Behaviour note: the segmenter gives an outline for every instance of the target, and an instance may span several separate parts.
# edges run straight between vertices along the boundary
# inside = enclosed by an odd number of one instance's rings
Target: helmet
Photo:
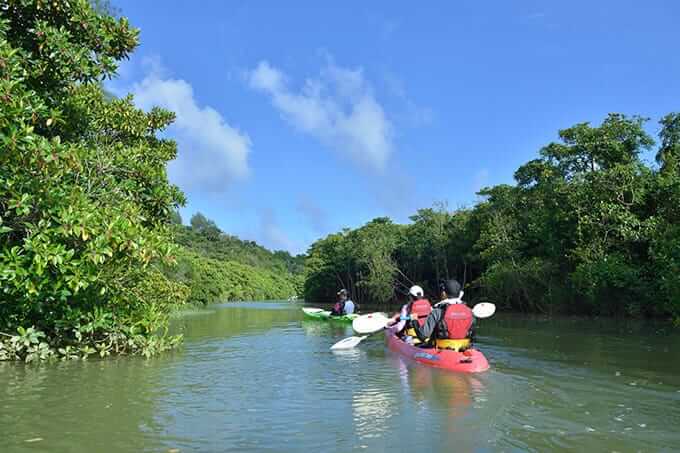
[[[424,295],[424,291],[421,286],[415,285],[409,289],[409,294],[414,297],[423,297]]]

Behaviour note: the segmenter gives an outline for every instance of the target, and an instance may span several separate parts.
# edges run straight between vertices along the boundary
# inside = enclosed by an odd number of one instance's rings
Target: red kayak
[[[465,373],[474,373],[486,371],[490,368],[487,360],[481,352],[473,348],[460,352],[446,349],[424,348],[417,347],[406,343],[396,335],[397,330],[396,326],[385,330],[385,337],[386,343],[389,349],[421,363],[434,367]]]

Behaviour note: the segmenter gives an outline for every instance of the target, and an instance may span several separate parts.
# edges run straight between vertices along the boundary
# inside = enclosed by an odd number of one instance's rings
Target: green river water
[[[330,345],[351,333],[351,326],[304,320],[299,305],[284,303],[241,303],[216,306],[178,318],[172,327],[186,335],[183,348],[155,359],[125,358],[28,366],[0,362],[0,452],[354,452],[579,451],[592,452],[680,451],[680,335],[665,326],[607,320],[531,319],[500,314],[479,324],[478,348],[490,359],[490,371],[469,377],[410,363],[385,349],[382,337],[369,338],[357,350],[340,354],[329,351]]]

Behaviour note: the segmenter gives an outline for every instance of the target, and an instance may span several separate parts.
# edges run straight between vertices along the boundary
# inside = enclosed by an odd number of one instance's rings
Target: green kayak
[[[328,320],[344,322],[351,322],[360,315],[356,314],[352,314],[340,316],[331,316],[329,311],[316,308],[306,307],[302,309],[306,317],[314,319],[324,320]]]

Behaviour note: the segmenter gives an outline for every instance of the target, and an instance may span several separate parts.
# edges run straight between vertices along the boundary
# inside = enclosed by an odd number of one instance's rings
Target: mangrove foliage
[[[187,302],[205,303],[219,300],[288,297],[296,293],[292,272],[298,264],[289,256],[270,257],[252,244],[247,264],[233,260],[235,254],[248,252],[234,247],[234,240],[219,234],[210,237],[176,225],[176,209],[185,202],[183,193],[168,181],[165,165],[177,156],[176,142],[159,135],[174,119],[174,113],[158,108],[145,112],[135,107],[131,96],[119,99],[102,89],[103,80],[114,76],[119,62],[127,58],[137,45],[139,33],[124,17],[116,17],[108,2],[68,1],[0,0],[0,360],[38,360],[52,357],[71,358],[136,352],[148,356],[176,345],[180,338],[165,336],[170,312]]]
[[[305,297],[309,300],[332,300],[335,288],[342,286],[351,289],[357,299],[383,302],[395,299],[412,282],[427,286],[432,296],[440,279],[453,277],[465,282],[468,296],[489,299],[505,308],[527,312],[668,317],[680,318],[680,114],[672,113],[659,120],[658,146],[644,128],[646,119],[610,113],[598,127],[584,122],[558,132],[560,141],[543,146],[537,158],[519,167],[515,174],[516,184],[488,187],[478,192],[483,200],[473,207],[450,211],[443,205],[417,211],[409,225],[398,225],[385,218],[378,218],[360,228],[329,235],[311,245],[306,262]]]

